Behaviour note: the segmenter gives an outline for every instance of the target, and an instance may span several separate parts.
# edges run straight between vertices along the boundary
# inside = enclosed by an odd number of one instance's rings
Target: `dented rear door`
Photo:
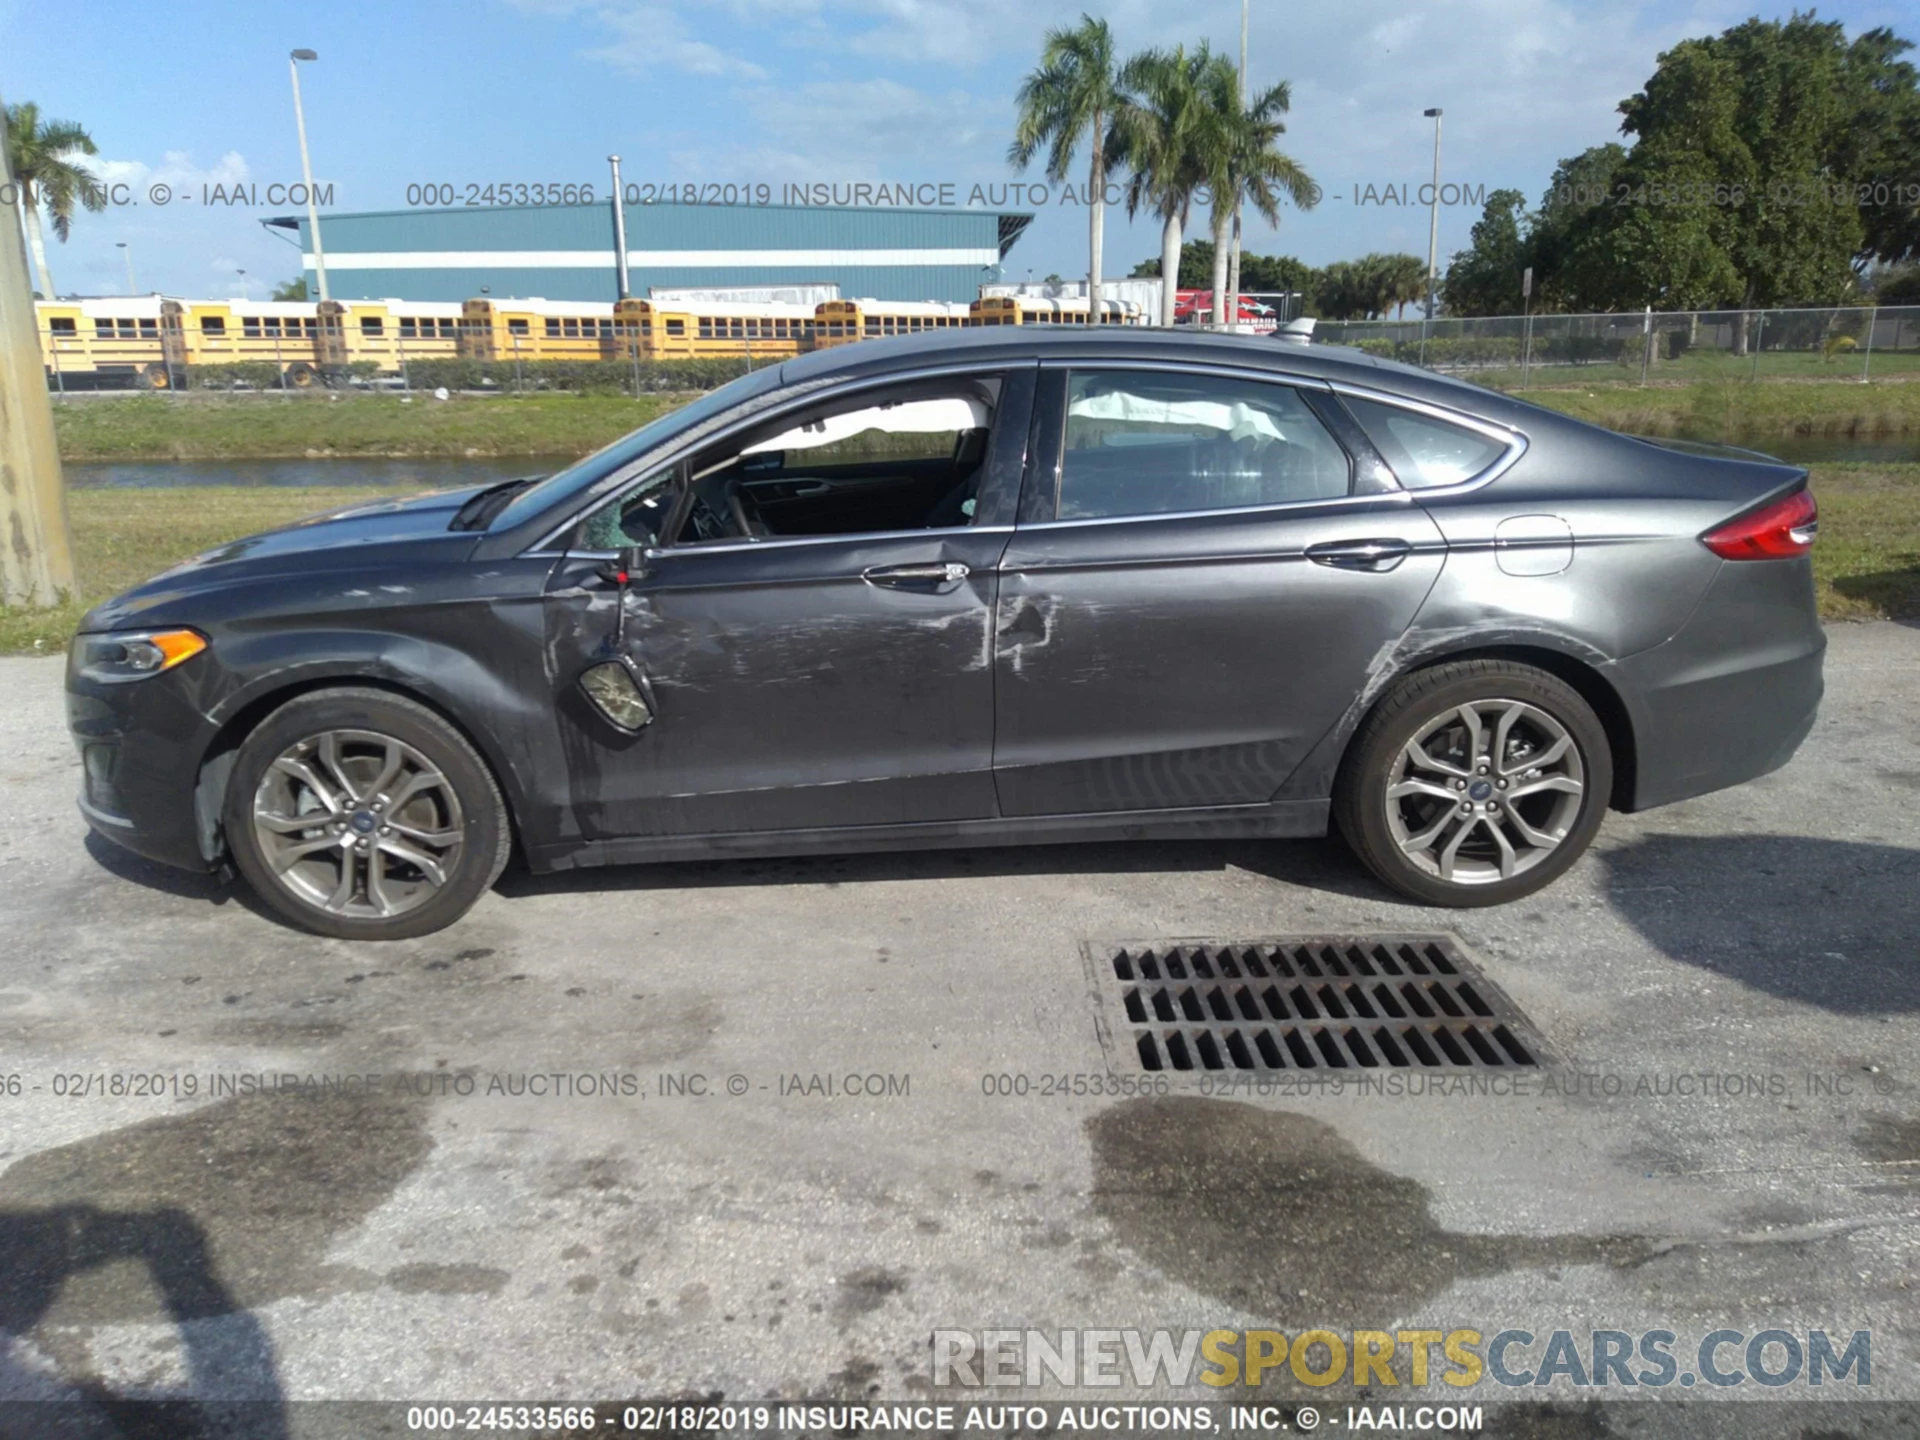
[[[1059,463],[1064,386],[1042,383],[1043,418],[1019,526],[1002,561],[994,654],[996,697],[995,777],[1000,810],[1014,816],[1264,804],[1356,696],[1372,666],[1409,624],[1445,563],[1445,545],[1433,521],[1402,493],[1218,511],[1073,521],[1054,520],[1044,492]]]

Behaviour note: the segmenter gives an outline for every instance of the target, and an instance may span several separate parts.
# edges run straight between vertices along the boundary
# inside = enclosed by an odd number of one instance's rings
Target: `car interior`
[[[860,404],[782,421],[778,431],[694,460],[691,504],[678,543],[964,527],[971,522],[987,458],[998,381],[970,380],[863,400]]]
[[[1349,494],[1352,468],[1348,456],[1294,391],[1282,386],[1099,372],[1073,376],[1057,515],[1062,519],[1202,511],[1330,498]]]

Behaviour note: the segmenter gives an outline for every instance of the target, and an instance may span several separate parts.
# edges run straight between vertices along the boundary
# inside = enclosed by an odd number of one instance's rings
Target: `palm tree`
[[[1173,325],[1182,235],[1195,192],[1208,181],[1223,141],[1218,117],[1205,92],[1204,80],[1214,61],[1204,42],[1190,55],[1182,45],[1171,51],[1149,50],[1128,61],[1120,75],[1126,96],[1114,118],[1114,134],[1131,172],[1126,194],[1129,218],[1145,207],[1160,218],[1163,223],[1161,269],[1163,288],[1160,324]]]
[[[1214,166],[1209,177],[1213,242],[1212,319],[1216,325],[1225,324],[1230,250],[1237,262],[1239,236],[1228,237],[1242,196],[1270,226],[1279,224],[1279,202],[1282,194],[1301,210],[1311,209],[1318,200],[1319,189],[1298,163],[1275,147],[1275,141],[1286,131],[1282,117],[1290,106],[1290,85],[1283,80],[1243,103],[1237,69],[1223,56],[1209,66],[1204,82],[1208,101],[1216,113],[1221,141],[1213,151]]]
[[[1111,32],[1107,23],[1084,13],[1074,29],[1052,29],[1045,33],[1039,65],[1022,83],[1015,97],[1020,111],[1007,158],[1024,170],[1043,146],[1048,148],[1046,174],[1053,183],[1065,182],[1074,152],[1085,137],[1089,142],[1089,321],[1099,323],[1104,211],[1103,193],[1117,158],[1108,143],[1107,127],[1122,100]]]
[[[46,205],[57,238],[64,243],[69,237],[76,202],[97,213],[106,206],[93,174],[70,159],[74,154],[95,155],[98,149],[86,129],[71,121],[41,121],[37,104],[30,101],[5,108],[5,140],[10,170],[17,185],[17,198],[44,298],[53,299],[54,294],[39,217],[39,206]]]
[[[1427,271],[1425,261],[1416,255],[1400,253],[1368,257],[1377,263],[1378,272],[1376,293],[1380,303],[1379,312],[1383,318],[1389,309],[1395,310],[1398,317],[1403,317],[1405,305],[1421,300],[1426,292]]]

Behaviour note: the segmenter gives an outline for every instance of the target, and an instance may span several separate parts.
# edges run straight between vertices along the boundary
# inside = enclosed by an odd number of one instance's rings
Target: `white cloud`
[[[1318,262],[1375,248],[1425,248],[1425,211],[1354,205],[1353,185],[1421,184],[1431,168],[1432,126],[1422,109],[1445,108],[1444,176],[1478,194],[1513,185],[1537,201],[1557,160],[1618,136],[1617,103],[1645,83],[1659,53],[1686,35],[1711,33],[1738,19],[1723,0],[1633,0],[1603,8],[1569,0],[1344,0],[1341,5],[1261,3],[1252,8],[1250,73],[1255,85],[1290,78],[1294,99],[1285,145],[1329,194],[1313,214],[1286,211],[1279,235],[1254,220],[1249,244]],[[964,186],[1010,178],[1004,159],[1014,87],[1034,61],[1044,30],[1076,23],[1088,0],[596,0],[512,0],[523,9],[567,13],[616,32],[617,42],[587,53],[628,70],[668,67],[733,81],[665,127],[658,153],[683,177],[952,180]],[[1237,55],[1241,6],[1234,0],[1111,0],[1102,6],[1122,51],[1208,39],[1219,52]],[[1067,273],[1084,227],[1082,212],[1048,210],[1022,242],[1018,260]],[[1151,228],[1114,219],[1113,258],[1152,250]],[[1463,246],[1477,206],[1441,214],[1442,255]],[[771,75],[769,53],[795,56]],[[738,53],[749,36],[755,61]]]
[[[696,76],[744,79],[764,78],[764,69],[731,53],[717,45],[693,37],[673,7],[664,4],[601,5],[593,12],[597,21],[616,33],[615,43],[585,51],[587,58],[603,61],[630,74],[644,74],[663,65]]]
[[[748,132],[759,141],[733,151],[749,170],[808,180],[841,180],[881,178],[948,179],[993,161],[983,178],[999,175],[998,157],[1005,144],[1002,119],[974,95],[958,90],[935,95],[890,79],[814,82],[791,88],[772,86],[748,88],[739,96],[752,122]]]
[[[161,182],[170,186],[176,195],[190,192],[197,195],[201,186],[218,184],[229,187],[252,180],[252,172],[243,155],[236,151],[228,151],[210,167],[196,166],[190,151],[177,150],[165,152],[157,166],[140,160],[120,159],[94,159],[87,162],[101,182],[108,185],[125,184],[138,194]]]

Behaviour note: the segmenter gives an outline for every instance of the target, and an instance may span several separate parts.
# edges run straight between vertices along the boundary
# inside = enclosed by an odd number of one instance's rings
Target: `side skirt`
[[[989,819],[856,827],[642,837],[544,845],[528,850],[528,867],[537,873],[620,864],[739,857],[754,857],[1149,839],[1308,838],[1327,834],[1330,801],[1314,800],[1261,805]]]

